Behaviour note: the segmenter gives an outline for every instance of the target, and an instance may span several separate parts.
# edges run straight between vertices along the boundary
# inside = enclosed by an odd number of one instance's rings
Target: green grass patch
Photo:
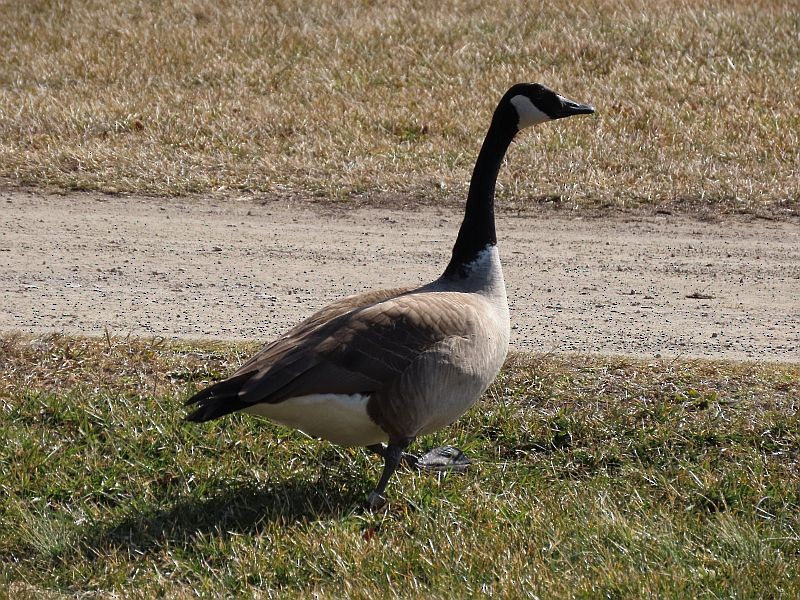
[[[4,335],[0,341],[0,583],[16,597],[95,593],[132,597],[218,595],[301,597],[570,597],[797,597],[800,593],[800,425],[797,412],[800,384],[799,365],[689,361],[638,361],[627,358],[515,355],[482,401],[453,427],[417,442],[417,450],[448,442],[461,446],[477,463],[466,475],[435,476],[402,470],[390,483],[388,509],[374,514],[362,506],[380,470],[379,460],[360,449],[341,449],[257,419],[236,415],[202,426],[183,424],[181,403],[193,390],[231,371],[255,346],[114,338],[27,337]]]

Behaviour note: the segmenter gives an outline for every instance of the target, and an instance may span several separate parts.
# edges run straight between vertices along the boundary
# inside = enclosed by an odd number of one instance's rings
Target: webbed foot
[[[448,445],[431,450],[417,460],[416,465],[420,470],[431,471],[451,471],[461,473],[465,472],[471,463],[471,460],[459,449],[453,446]]]
[[[381,494],[377,493],[376,491],[372,491],[368,496],[367,503],[369,510],[376,511],[383,507],[386,502],[386,498]]]
[[[367,503],[369,510],[377,510],[383,507],[386,502],[384,493],[390,477],[401,463],[409,467],[415,467],[423,471],[438,472],[449,472],[464,473],[471,463],[470,459],[458,448],[451,446],[445,446],[433,449],[421,457],[417,457],[403,451],[412,441],[409,437],[393,442],[386,446],[379,444],[368,446],[368,449],[384,458],[384,470],[376,487],[368,496]]]

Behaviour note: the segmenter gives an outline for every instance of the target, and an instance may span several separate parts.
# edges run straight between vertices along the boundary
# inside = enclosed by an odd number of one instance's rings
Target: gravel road
[[[113,197],[84,194],[57,196],[5,191],[0,196],[0,330],[32,333],[59,332],[99,335],[107,329],[117,335],[269,340],[332,299],[369,288],[424,283],[439,275],[446,262],[461,218],[457,210],[428,208],[348,208],[259,200]],[[513,350],[770,360],[800,362],[800,223],[728,216],[712,221],[666,214],[594,217],[566,212],[540,212],[524,215],[498,214],[498,229],[511,309]]]

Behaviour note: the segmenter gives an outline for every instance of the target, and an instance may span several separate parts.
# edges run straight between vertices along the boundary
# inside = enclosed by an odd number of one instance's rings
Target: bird
[[[384,458],[382,474],[366,501],[373,510],[385,505],[387,483],[401,463],[439,469],[461,469],[470,461],[456,448],[447,446],[430,452],[421,459],[406,451],[415,439],[452,424],[480,398],[500,371],[508,351],[510,335],[509,311],[495,228],[494,205],[497,176],[510,143],[522,129],[571,116],[595,113],[595,107],[568,99],[541,83],[518,83],[510,87],[497,104],[471,176],[463,218],[449,261],[440,277],[425,285],[369,291],[340,299],[319,310],[264,347],[228,377],[194,394],[185,403],[196,407],[185,419],[192,422],[205,422],[237,411],[262,417],[344,447],[365,447]]]

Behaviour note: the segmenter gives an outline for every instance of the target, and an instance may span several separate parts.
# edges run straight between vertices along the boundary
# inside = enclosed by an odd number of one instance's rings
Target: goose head
[[[496,108],[473,171],[466,203],[464,218],[455,243],[452,256],[442,278],[454,280],[468,278],[470,271],[467,267],[489,246],[494,246],[497,242],[494,217],[494,200],[496,181],[505,153],[517,133],[524,128],[550,121],[576,115],[594,113],[595,109],[591,105],[575,102],[538,83],[519,83],[514,85],[504,94]]]
[[[588,104],[583,104],[564,97],[544,85],[537,83],[521,83],[513,86],[506,92],[498,107],[512,120],[516,122],[517,131],[535,125],[549,121],[582,114],[591,114],[595,112],[594,107]]]

